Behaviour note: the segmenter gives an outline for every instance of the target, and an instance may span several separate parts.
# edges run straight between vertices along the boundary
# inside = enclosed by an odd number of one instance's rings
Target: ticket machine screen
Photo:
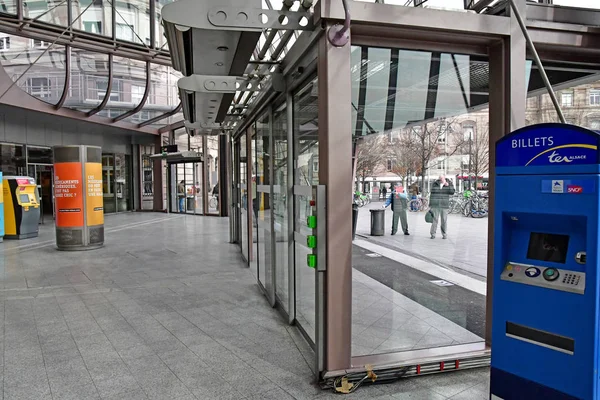
[[[29,201],[29,196],[26,194],[22,194],[18,197],[20,197],[20,202],[23,203],[29,203],[30,199]]]
[[[563,264],[566,262],[569,239],[569,236],[565,235],[531,232],[529,242],[527,253],[527,258],[529,259]]]

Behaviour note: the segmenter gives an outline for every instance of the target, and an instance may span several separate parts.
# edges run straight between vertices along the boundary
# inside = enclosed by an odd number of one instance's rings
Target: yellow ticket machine
[[[37,186],[34,178],[21,176],[3,176],[3,186],[2,184],[4,204],[5,234],[5,239],[22,239],[36,237],[38,236],[40,213],[40,203],[37,190]]]

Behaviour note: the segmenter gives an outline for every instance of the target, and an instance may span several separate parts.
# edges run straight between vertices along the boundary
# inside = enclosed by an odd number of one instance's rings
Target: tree
[[[373,134],[356,139],[357,140],[355,154],[356,159],[355,164],[357,181],[356,185],[358,190],[358,181],[360,178],[363,193],[365,190],[365,184],[366,178],[373,175],[376,168],[381,165],[387,160],[386,141],[387,137],[384,135]]]
[[[416,151],[415,141],[411,140],[411,132],[408,130],[402,130],[399,135],[399,140],[394,143],[388,149],[389,157],[394,160],[391,171],[400,177],[403,186],[407,186],[410,184],[409,179],[410,176],[416,175],[419,165],[419,160]]]
[[[465,151],[463,154],[467,154],[469,158],[470,173],[475,176],[475,188],[477,188],[478,177],[490,171],[489,170],[489,128],[486,128],[474,133],[473,137],[467,137],[463,147]]]
[[[424,177],[432,159],[442,156],[446,158],[451,156],[461,149],[465,141],[464,135],[461,131],[454,128],[454,120],[443,118],[436,121],[410,127],[403,144],[414,151],[417,162],[417,174],[421,176],[421,189],[425,190],[425,184]]]

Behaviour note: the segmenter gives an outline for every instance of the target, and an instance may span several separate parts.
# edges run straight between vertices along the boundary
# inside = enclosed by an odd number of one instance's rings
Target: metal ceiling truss
[[[234,101],[234,110],[238,110],[237,104],[244,98],[243,110],[256,93],[265,90],[265,78],[274,83],[270,88],[284,90],[286,84],[277,69],[278,59],[296,30],[314,30],[312,13],[308,12],[313,1],[305,0],[301,2],[301,11],[290,11],[295,0],[285,0],[282,10],[262,9],[260,0],[207,0],[199,6],[196,0],[181,0],[163,7],[163,21],[174,68],[187,75],[180,79],[178,84],[186,128],[191,135],[195,133],[210,135],[224,132],[222,123],[231,116],[230,107]],[[256,48],[262,33],[267,37],[261,48]],[[279,32],[280,40],[273,50],[273,40]],[[264,59],[271,50],[269,61]],[[191,8],[197,12],[190,13]]]

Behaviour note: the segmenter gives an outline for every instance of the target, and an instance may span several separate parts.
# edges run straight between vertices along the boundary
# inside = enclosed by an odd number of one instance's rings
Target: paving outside
[[[295,327],[288,326],[279,313],[268,305],[257,287],[253,272],[242,263],[239,248],[227,243],[228,221],[220,218],[138,213],[106,217],[106,247],[84,252],[60,252],[54,249],[53,229],[50,224],[43,225],[39,238],[20,241],[6,241],[0,245],[0,290],[2,334],[0,342],[2,369],[0,399],[325,399],[340,397],[315,386],[312,373],[313,353]],[[403,380],[395,383],[361,388],[346,399],[488,399],[489,369],[481,369]]]
[[[425,222],[425,212],[408,212],[408,219],[410,236],[404,236],[401,231],[394,236],[390,235],[391,231],[392,213],[389,206],[385,212],[385,236],[374,237],[370,235],[370,209],[381,209],[382,202],[374,202],[359,209],[359,215],[356,232],[358,236],[401,252],[433,263],[448,268],[485,280],[487,273],[487,246],[488,218],[474,219],[451,213],[448,218],[448,239],[443,240],[439,231],[439,226],[436,239],[430,239],[429,229],[431,225]]]

